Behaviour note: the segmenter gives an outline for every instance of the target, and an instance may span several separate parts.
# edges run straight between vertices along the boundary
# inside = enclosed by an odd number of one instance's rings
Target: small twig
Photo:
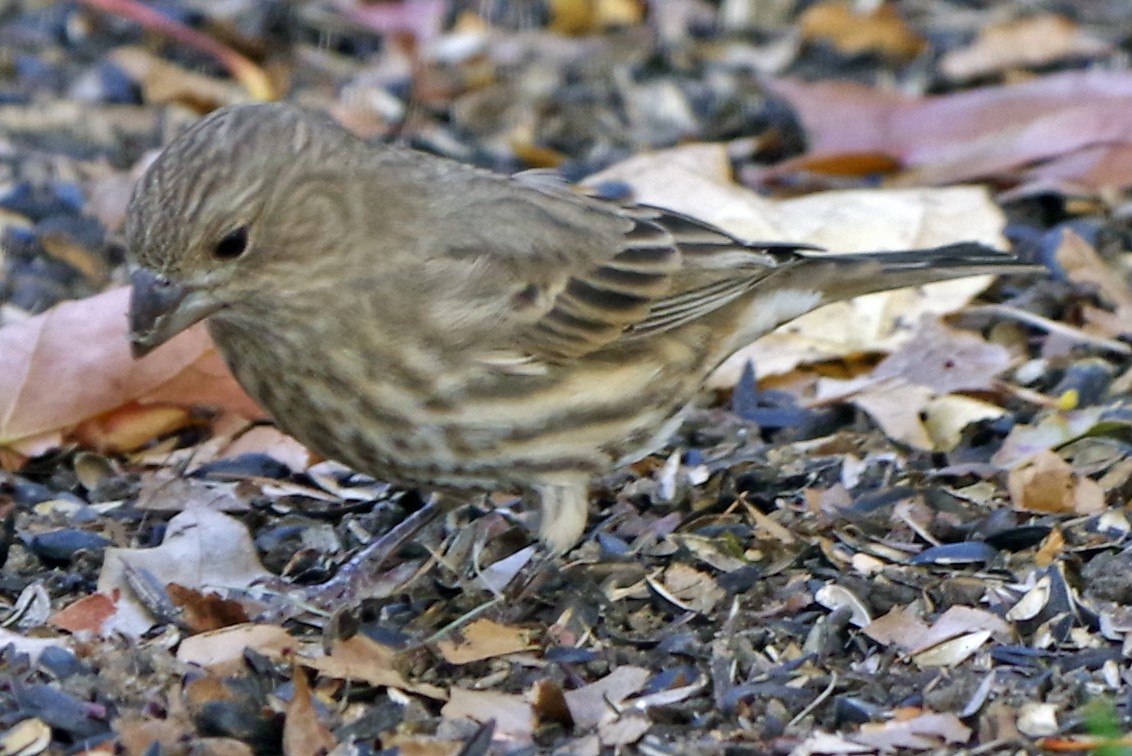
[[[504,596],[497,596],[478,606],[439,629],[430,636],[417,644],[419,646],[428,645],[437,642],[460,627],[469,623],[474,619],[480,616],[495,606],[503,602]]]
[[[835,688],[838,681],[837,673],[832,671],[829,685],[808,705],[787,723],[787,729],[795,725],[807,716],[831,695]]]
[[[1074,327],[1007,305],[991,304],[971,307],[965,310],[963,314],[982,314],[995,315],[1015,320],[1079,342],[1091,345],[1123,355],[1132,355],[1132,346],[1118,340],[1092,335]]]

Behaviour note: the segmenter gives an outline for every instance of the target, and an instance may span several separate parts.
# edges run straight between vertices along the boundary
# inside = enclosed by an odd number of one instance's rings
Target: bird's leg
[[[560,569],[559,557],[578,543],[584,531],[588,518],[588,479],[580,477],[561,484],[538,486],[524,496],[524,503],[530,499],[532,493],[537,500],[540,510],[539,536],[540,542],[535,555],[522,571],[503,592],[505,603],[515,604],[538,590],[546,581],[559,573]]]
[[[421,508],[411,514],[386,533],[367,544],[338,569],[337,573],[327,581],[302,589],[301,604],[335,611],[355,605],[365,598],[376,596],[384,586],[378,572],[387,559],[398,551],[436,519],[466,503],[466,499],[444,493],[433,493]],[[535,487],[533,493],[538,497],[541,519],[538,534],[544,545],[542,555],[529,581],[523,581],[524,590],[529,590],[529,583],[542,583],[539,574],[545,571],[553,558],[567,551],[578,542],[586,525],[588,513],[588,478],[580,477]]]
[[[360,600],[376,593],[378,571],[387,559],[402,548],[431,523],[464,503],[460,498],[441,493],[432,493],[422,507],[411,514],[384,534],[368,543],[338,569],[337,573],[325,582],[308,587],[304,591],[306,600],[318,606],[329,608],[355,604]]]
[[[578,543],[583,533],[588,517],[588,478],[580,478],[559,484],[536,486],[535,491],[539,498],[541,520],[539,526],[539,537],[547,547],[551,555],[561,555]]]

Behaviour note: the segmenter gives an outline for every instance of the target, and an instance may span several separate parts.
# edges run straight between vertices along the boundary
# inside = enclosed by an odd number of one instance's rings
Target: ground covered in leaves
[[[636,0],[321,2],[27,2],[0,3],[0,655],[0,753],[740,753],[1019,752],[1132,748],[1132,524],[1132,231],[1132,8],[1120,0],[978,3],[944,0],[881,3]],[[199,329],[137,363],[127,352],[121,221],[130,186],[161,144],[208,110],[253,98],[284,98],[328,111],[350,129],[503,171],[546,168],[701,217],[744,237],[816,243],[839,253],[982,240],[1044,265],[1049,275],[961,281],[859,300],[817,312],[753,346],[726,365],[666,451],[595,482],[586,540],[560,560],[538,557],[530,511],[506,492],[471,502],[383,564],[359,606],[311,607],[298,589],[328,579],[352,552],[421,505],[420,497],[316,459],[273,429],[233,382]]]

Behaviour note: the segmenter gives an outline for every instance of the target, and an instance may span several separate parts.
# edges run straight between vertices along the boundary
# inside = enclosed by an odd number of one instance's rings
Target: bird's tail
[[[1024,261],[980,243],[964,242],[934,248],[902,251],[838,254],[799,250],[795,253],[804,260],[782,274],[789,278],[794,273],[803,284],[807,275],[825,269],[830,277],[821,289],[830,302],[882,291],[978,275],[1012,275],[1042,272],[1043,266]],[[780,278],[775,285],[787,283]]]
[[[735,305],[745,309],[738,319],[741,326],[725,348],[729,353],[753,341],[771,330],[819,306],[871,293],[984,274],[1020,274],[1040,272],[1043,268],[981,244],[969,242],[928,249],[887,252],[835,254],[799,249],[788,250],[795,259],[753,283],[749,295]]]

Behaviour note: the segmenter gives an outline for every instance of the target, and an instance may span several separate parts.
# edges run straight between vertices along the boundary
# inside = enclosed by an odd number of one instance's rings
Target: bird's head
[[[202,319],[247,300],[247,283],[263,270],[280,245],[270,243],[273,220],[268,220],[273,194],[298,163],[319,152],[331,126],[322,117],[292,106],[279,104],[236,105],[216,111],[181,134],[160,155],[136,185],[127,208],[125,232],[131,267],[130,329],[133,353],[140,357]]]

